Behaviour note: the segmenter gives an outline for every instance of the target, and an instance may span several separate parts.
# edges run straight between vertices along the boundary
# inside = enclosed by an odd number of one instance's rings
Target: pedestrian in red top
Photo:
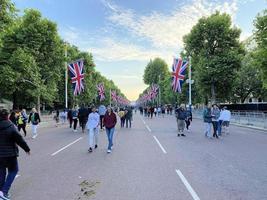
[[[107,111],[104,117],[103,122],[104,126],[105,126],[108,139],[108,148],[107,153],[111,153],[111,152],[113,145],[113,137],[115,129],[115,128],[117,121],[116,114],[112,111],[111,107],[108,107]]]

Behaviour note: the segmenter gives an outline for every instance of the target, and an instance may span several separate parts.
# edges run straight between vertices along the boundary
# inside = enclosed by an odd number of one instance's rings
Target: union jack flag
[[[153,99],[157,96],[159,88],[160,87],[156,84],[152,84],[151,89],[151,98]]]
[[[71,78],[71,81],[74,92],[75,97],[76,96],[80,94],[81,94],[82,91],[84,91],[84,65],[83,60],[79,60],[72,63],[68,64],[69,74]]]
[[[100,101],[103,101],[105,98],[105,94],[104,87],[103,83],[101,83],[97,85],[98,92]]]
[[[181,58],[174,58],[174,62],[172,68],[172,87],[173,91],[181,93],[182,91],[182,85],[184,81],[185,77],[186,68],[188,67],[189,63],[188,61],[180,59]]]
[[[113,101],[117,102],[117,98],[116,91],[111,91],[111,97]]]

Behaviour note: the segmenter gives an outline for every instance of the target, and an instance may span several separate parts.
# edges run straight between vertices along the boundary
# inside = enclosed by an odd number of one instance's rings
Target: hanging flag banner
[[[84,68],[84,61],[80,59],[72,63],[68,64],[69,76],[70,76],[73,89],[74,95],[76,96],[81,94],[84,90],[84,75],[85,77]]]
[[[105,98],[105,94],[104,85],[105,84],[101,83],[97,85],[98,94],[100,102],[101,100],[102,102]]]
[[[184,81],[185,77],[186,69],[188,67],[189,63],[187,60],[183,60],[180,58],[174,58],[174,60],[172,68],[172,88],[174,92],[182,93],[182,85]]]

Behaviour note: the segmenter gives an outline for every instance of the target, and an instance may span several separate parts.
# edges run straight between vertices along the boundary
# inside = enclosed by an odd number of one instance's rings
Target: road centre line
[[[159,141],[156,136],[153,136],[153,137],[163,152],[164,154],[168,153],[166,151]]]
[[[146,126],[147,130],[150,132],[152,132],[149,126],[147,124]]]
[[[77,139],[71,143],[63,147],[54,153],[50,155],[52,156],[55,156],[56,155],[67,148],[76,143],[82,139],[84,138],[82,137],[81,137]]]
[[[200,199],[194,190],[189,183],[180,170],[176,170],[177,175],[179,176],[183,183],[186,187],[189,192],[194,200],[200,200]]]

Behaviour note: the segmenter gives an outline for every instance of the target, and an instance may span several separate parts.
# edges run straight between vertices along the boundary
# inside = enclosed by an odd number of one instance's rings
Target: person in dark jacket
[[[182,105],[180,108],[176,109],[175,113],[176,113],[177,123],[178,131],[178,136],[177,134],[178,138],[180,135],[184,137],[185,137],[184,131],[185,127],[185,122],[187,115],[184,107]]]
[[[17,159],[19,151],[18,148],[19,145],[29,156],[30,152],[30,148],[29,147],[23,138],[19,133],[13,123],[9,120],[8,119],[8,111],[4,109],[0,110],[0,199],[6,200],[10,200],[8,192],[17,174],[18,170],[18,163]],[[5,173],[8,172],[7,174]]]
[[[82,133],[86,132],[85,131],[85,127],[88,119],[89,114],[89,110],[83,105],[79,110],[78,116],[80,125],[82,128]]]
[[[115,128],[117,121],[116,114],[112,111],[111,107],[108,107],[108,108],[103,120],[104,126],[105,126],[108,139],[108,148],[107,153],[111,153],[111,152],[113,145],[113,137],[115,129]]]
[[[67,119],[69,120],[69,124],[70,126],[68,127],[72,128],[73,120],[72,111],[73,113],[72,109],[69,109],[67,115]]]
[[[209,103],[208,106],[204,109],[203,116],[204,121],[206,129],[205,127],[205,136],[211,139],[212,139],[211,132],[212,119],[211,106]]]
[[[32,112],[30,114],[28,119],[28,123],[31,123],[32,131],[32,139],[35,139],[36,138],[38,134],[37,133],[37,128],[39,123],[41,122],[39,113],[37,111],[35,108],[32,108]]]
[[[126,128],[129,128],[127,127],[131,128],[132,122],[132,113],[133,115],[132,110],[131,108],[127,108],[127,111],[125,116],[126,124]]]
[[[17,122],[18,120],[16,116],[16,112],[14,111],[12,111],[9,117],[9,120],[16,126],[17,126]]]
[[[189,107],[187,111],[186,109],[186,118],[185,123],[186,121],[186,127],[187,131],[189,131],[189,127],[192,121],[192,113]]]

